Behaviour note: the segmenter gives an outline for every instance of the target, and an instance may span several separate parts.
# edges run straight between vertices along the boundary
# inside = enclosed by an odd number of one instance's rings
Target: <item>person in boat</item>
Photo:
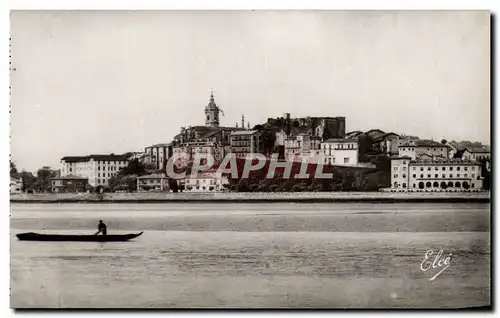
[[[94,234],[97,235],[100,233],[102,233],[102,235],[107,235],[107,228],[105,224],[104,224],[102,220],[100,220],[98,226],[98,232]]]

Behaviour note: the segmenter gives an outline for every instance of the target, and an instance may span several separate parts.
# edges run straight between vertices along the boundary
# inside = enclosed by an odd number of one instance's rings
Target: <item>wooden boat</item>
[[[66,235],[46,234],[42,234],[30,232],[28,233],[21,233],[16,235],[19,240],[32,241],[70,241],[93,242],[108,242],[127,241],[135,238],[141,235],[143,232],[135,234],[113,235]]]

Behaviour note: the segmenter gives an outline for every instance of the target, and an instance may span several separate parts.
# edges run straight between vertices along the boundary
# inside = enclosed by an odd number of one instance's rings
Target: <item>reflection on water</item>
[[[345,205],[236,204],[190,205],[186,204],[66,205],[15,205],[12,210],[11,271],[11,307],[191,307],[390,307],[466,307],[490,304],[489,259],[489,206],[482,204],[469,205],[435,204],[349,204]],[[144,235],[130,242],[90,243],[80,242],[19,242],[13,234],[23,231],[83,233],[93,232],[99,218],[106,220],[109,232],[133,232],[144,228]],[[433,282],[428,279],[438,272],[421,272],[420,265],[428,248],[454,254],[451,265]],[[433,220],[447,226],[441,231],[434,230]],[[281,229],[276,232],[271,231],[272,227]]]

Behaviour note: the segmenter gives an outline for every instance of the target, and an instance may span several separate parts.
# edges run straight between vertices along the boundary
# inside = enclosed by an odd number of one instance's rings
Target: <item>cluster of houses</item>
[[[68,156],[61,159],[60,177],[52,179],[52,192],[69,191],[73,192],[86,191],[88,185],[95,187],[106,187],[110,179],[122,168],[135,159],[155,167],[156,173],[137,178],[137,191],[169,191],[169,182],[164,172],[168,160],[174,160],[178,166],[188,165],[197,154],[209,154],[218,163],[229,153],[241,159],[252,159],[257,153],[269,156],[277,153],[280,160],[301,162],[306,158],[310,163],[319,158],[323,164],[365,168],[374,166],[360,161],[359,136],[369,136],[378,151],[391,156],[391,190],[397,191],[481,189],[480,160],[491,156],[488,149],[467,149],[460,160],[454,158],[457,148],[450,144],[444,144],[429,140],[421,140],[417,137],[388,133],[375,129],[365,132],[357,131],[345,133],[345,117],[316,117],[292,118],[288,112],[283,117],[271,118],[264,124],[251,127],[244,117],[234,127],[220,126],[218,117],[222,111],[217,105],[212,92],[208,103],[205,107],[205,125],[182,127],[172,142],[156,144],[146,147],[143,152],[131,152],[123,154],[76,156]],[[180,182],[186,192],[224,191],[229,181],[226,177],[213,171],[205,171],[194,178],[189,175]]]

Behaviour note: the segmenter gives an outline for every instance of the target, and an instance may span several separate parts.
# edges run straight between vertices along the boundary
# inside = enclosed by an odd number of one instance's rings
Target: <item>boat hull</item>
[[[114,242],[127,241],[140,236],[143,232],[135,234],[115,235],[66,235],[46,234],[42,234],[30,232],[31,233],[21,233],[16,235],[19,240],[28,241],[59,241],[98,242]]]

